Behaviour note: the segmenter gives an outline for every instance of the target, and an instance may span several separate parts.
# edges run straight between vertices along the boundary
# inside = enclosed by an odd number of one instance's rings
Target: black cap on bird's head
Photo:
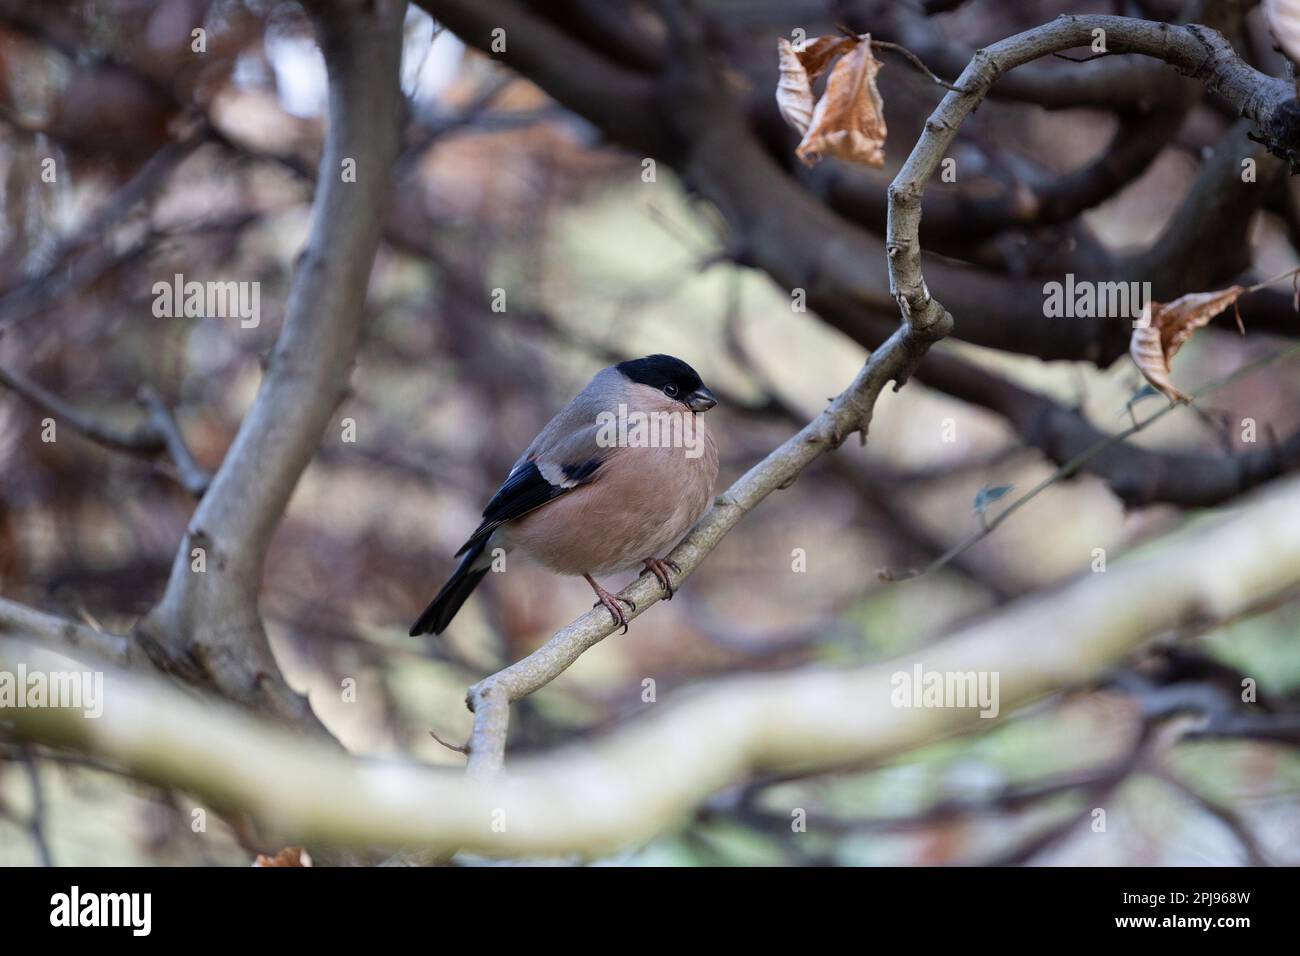
[[[681,360],[669,355],[656,354],[623,362],[615,366],[630,381],[660,390],[667,396],[683,403],[694,412],[703,412],[717,404],[716,399],[693,368]]]

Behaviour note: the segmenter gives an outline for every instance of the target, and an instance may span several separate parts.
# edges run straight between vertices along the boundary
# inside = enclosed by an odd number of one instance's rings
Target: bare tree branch
[[[154,388],[143,386],[138,398],[147,411],[148,418],[131,427],[122,426],[76,407],[16,372],[0,367],[0,383],[23,398],[39,411],[44,412],[68,426],[91,441],[111,449],[151,457],[165,451],[176,465],[175,479],[186,491],[197,497],[202,495],[210,481],[210,475],[195,460],[182,435],[171,411]]]
[[[958,558],[970,548],[990,535],[1006,520],[1049,487],[1074,475],[1099,455],[1146,429],[1155,422],[1184,406],[1170,401],[1164,407],[1119,433],[1098,440],[1096,444],[1067,461],[1028,491],[1014,500],[991,520],[986,520],[979,529],[956,543],[923,569],[904,573],[881,572],[882,580],[899,581],[912,579],[940,569]],[[1300,353],[1300,344],[1284,351],[1267,356],[1221,379],[1201,387],[1194,394],[1195,398],[1203,397],[1263,367]]]
[[[714,506],[669,557],[682,569],[673,586],[684,580],[742,517],[775,490],[789,486],[810,463],[825,452],[837,448],[847,436],[858,430],[865,441],[875,400],[890,380],[898,388],[941,331],[901,328],[875,352],[848,389],[830,403],[820,416],[749,470],[715,501]],[[497,771],[504,760],[509,704],[531,694],[559,676],[585,652],[616,629],[603,609],[595,609],[560,631],[529,656],[473,686],[467,698],[476,718],[469,743],[470,771],[479,775]],[[635,606],[628,618],[639,616],[661,597],[662,591],[653,579],[640,578],[620,594]]]
[[[713,793],[756,772],[810,773],[831,768],[868,765],[953,734],[996,725],[972,708],[912,708],[893,706],[894,674],[913,671],[998,673],[1001,716],[1053,692],[1095,682],[1148,638],[1189,621],[1231,619],[1300,583],[1300,478],[1258,492],[1231,514],[1201,521],[1112,563],[1106,574],[1087,574],[1053,592],[1026,598],[930,647],[884,663],[842,670],[816,669],[732,679],[701,686],[645,719],[584,747],[515,760],[508,776],[474,777],[400,764],[356,760],[220,703],[205,702],[156,680],[115,672],[106,678],[105,711],[96,721],[68,709],[17,708],[8,713],[17,738],[64,746],[122,765],[150,782],[186,789],[219,805],[243,809],[287,837],[361,846],[416,846],[443,851],[461,848],[505,856],[566,853],[598,854],[648,838],[683,819]],[[0,667],[58,667],[39,647],[8,639],[0,641]],[[646,593],[628,591],[652,599],[654,584],[642,581]],[[589,615],[574,626],[594,626],[599,616]]]
[[[1119,17],[1095,16],[1066,16],[978,50],[956,82],[967,93],[949,92],[927,122],[920,141],[890,188],[891,212],[887,222],[886,249],[891,261],[891,292],[907,314],[926,326],[942,318],[942,309],[930,298],[922,277],[919,232],[922,194],[963,120],[975,108],[998,77],[1031,60],[1094,41],[1094,31],[1101,31],[1109,50],[1119,53],[1140,53],[1162,59],[1224,95],[1247,117],[1256,122],[1269,149],[1293,162],[1300,161],[1300,112],[1296,111],[1295,90],[1281,80],[1265,76],[1241,61],[1221,34],[1196,25],[1183,27]],[[1186,229],[1176,220],[1180,245]]]
[[[72,648],[86,647],[111,661],[126,662],[130,659],[130,639],[124,636],[102,632],[84,624],[47,614],[0,596],[0,632],[11,632],[37,636],[51,642],[68,646]]]
[[[211,475],[196,461],[183,436],[172,412],[155,389],[150,386],[143,386],[138,393],[138,401],[146,408],[153,432],[160,437],[177,470],[177,478],[181,485],[193,495],[201,497],[211,482]]]
[[[284,323],[260,391],[189,527],[161,601],[138,627],[140,637],[159,664],[246,704],[311,724],[309,706],[284,681],[270,651],[257,608],[265,551],[295,486],[345,393],[362,321],[365,296],[398,145],[402,109],[397,77],[405,2],[382,0],[366,5],[338,1],[312,4],[330,77],[330,122],[314,201],[312,232],[295,271]],[[194,549],[202,549],[205,571],[193,570]]]
[[[1245,80],[1270,80],[1242,63],[1217,33],[1115,17],[1064,17],[979,51],[957,80],[959,91],[949,91],[927,122],[924,132],[890,188],[886,248],[890,293],[902,312],[907,333],[891,335],[856,381],[825,414],[848,400],[865,402],[855,416],[865,424],[876,396],[887,379],[901,385],[930,345],[953,328],[952,317],[931,294],[923,276],[919,232],[922,194],[957,130],[1000,75],[1028,61],[1092,41],[1094,29],[1103,29],[1116,50],[1149,53],[1212,81],[1220,91],[1239,99],[1243,113],[1265,122],[1295,97],[1283,88],[1260,89]],[[792,236],[772,229],[774,199],[790,194],[789,208],[800,208],[799,228],[814,231],[831,215],[816,203],[794,196],[768,158],[756,150],[741,170],[729,162],[725,170],[709,165],[752,138],[723,95],[701,88],[712,79],[695,24],[670,2],[661,6],[680,61],[669,66],[661,84],[661,99],[679,108],[664,120],[681,116],[684,124],[675,152],[688,180],[719,201],[730,221],[762,223],[765,233],[746,237],[773,245],[753,254],[778,276],[779,251],[790,249]],[[469,702],[477,717],[470,743],[470,769],[476,773],[496,771],[503,760],[509,704],[551,681],[611,629],[593,612],[563,630],[531,656],[470,689]],[[420,0],[432,13],[472,44],[485,45],[489,25],[520,18],[526,26],[526,39],[504,57],[560,98],[580,109],[594,109],[586,93],[558,75],[539,47],[561,41],[552,28],[529,21],[523,12],[506,2],[469,5],[456,0]],[[772,489],[791,479],[814,457],[792,458],[789,442],[740,480],[721,501],[740,494],[756,503]],[[715,507],[680,547],[673,557],[688,573],[735,521]],[[836,298],[857,298],[866,259],[841,250],[833,263],[827,261],[824,242],[814,240],[806,248],[819,250],[815,268],[819,279],[832,274],[844,284]],[[735,185],[747,173],[781,186],[739,192]],[[765,465],[798,466],[772,484],[760,481]],[[652,589],[641,581],[626,594],[643,611]],[[835,445],[855,422],[830,420]],[[701,103],[721,98],[720,108],[701,113]],[[819,239],[840,229],[831,226]]]
[[[125,427],[104,420],[99,416],[80,409],[17,372],[0,367],[0,384],[21,397],[38,410],[64,423],[89,440],[108,448],[137,454],[154,455],[167,449],[162,436],[148,423],[142,422],[133,427]]]

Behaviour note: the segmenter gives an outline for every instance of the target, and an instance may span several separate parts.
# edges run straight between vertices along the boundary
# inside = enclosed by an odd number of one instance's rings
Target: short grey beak
[[[693,412],[703,412],[715,406],[717,401],[712,392],[706,387],[702,386],[691,393],[686,399],[686,403]]]

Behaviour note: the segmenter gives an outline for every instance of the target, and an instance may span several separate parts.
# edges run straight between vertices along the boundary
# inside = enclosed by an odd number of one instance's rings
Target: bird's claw
[[[602,605],[611,613],[615,627],[622,627],[622,633],[627,633],[628,627],[628,619],[622,608],[619,605],[619,601],[627,605],[631,611],[636,611],[636,605],[632,600],[612,594],[603,587],[589,575],[583,575],[599,599],[591,607]]]
[[[603,606],[609,611],[613,619],[614,626],[622,628],[621,634],[626,634],[628,630],[628,618],[618,602],[626,603],[631,611],[636,611],[636,604],[629,599],[603,592],[591,607]]]
[[[656,559],[652,558],[644,560],[645,568],[641,573],[641,577],[648,573],[653,573],[666,593],[666,600],[671,600],[675,593],[668,574],[668,569],[680,575],[682,569],[676,562],[666,559]]]

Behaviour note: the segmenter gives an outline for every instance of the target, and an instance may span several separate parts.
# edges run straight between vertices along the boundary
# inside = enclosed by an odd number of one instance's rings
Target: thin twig
[[[155,434],[161,438],[177,470],[177,480],[186,490],[196,497],[201,497],[211,482],[211,474],[197,462],[183,436],[172,412],[155,389],[147,385],[141,387],[138,393],[138,400],[148,411],[150,423]]]
[[[970,95],[974,92],[943,79],[927,67],[920,57],[900,44],[872,39],[871,46],[875,49],[893,51],[901,54],[935,83],[949,90],[965,95]]]
[[[1109,448],[1118,444],[1137,434],[1168,414],[1182,407],[1181,403],[1172,402],[1144,420],[1138,421],[1130,408],[1135,423],[1122,431],[1106,437],[1063,464],[975,532],[960,541],[929,565],[919,570],[900,572],[883,569],[877,573],[881,581],[895,582],[914,579],[938,570],[988,536],[1014,513],[1051,486],[1071,476],[1090,460]],[[1300,352],[1300,343],[1286,349],[1260,358],[1224,377],[1209,383],[1193,393],[1193,398],[1199,398],[1221,389],[1271,364],[1282,361]]]
[[[929,69],[921,58],[901,44],[893,42],[871,39],[870,44],[874,50],[882,50],[900,53],[914,65],[919,71],[923,73],[935,83],[949,90],[963,94],[969,94],[973,92],[943,79]],[[837,29],[846,37],[856,40],[860,40],[862,36],[844,24],[838,24]]]
[[[70,404],[58,396],[13,370],[0,368],[0,384],[12,390],[39,411],[47,414],[56,420],[65,423],[77,432],[93,442],[112,449],[136,454],[153,455],[165,450],[165,442],[149,425],[142,423],[128,429],[103,420]]]
[[[1059,52],[1053,53],[1053,57],[1075,63],[1085,63],[1094,60],[1113,55],[1111,51],[1103,51],[1084,57],[1073,57]]]
[[[41,865],[47,867],[55,866],[45,831],[46,817],[46,805],[45,792],[38,765],[30,745],[23,745],[20,750],[20,760],[28,776],[32,797],[32,808],[28,822],[28,828],[34,842]]]
[[[188,447],[171,411],[152,387],[143,385],[138,394],[138,400],[148,413],[145,420],[129,427],[120,426],[79,408],[13,370],[0,368],[0,385],[7,387],[39,411],[68,426],[89,440],[106,448],[148,458],[164,452],[169,454],[176,467],[175,473],[166,472],[190,494],[201,498],[212,477],[198,463]]]
[[[1186,796],[1202,810],[1218,819],[1234,836],[1246,854],[1249,864],[1253,866],[1270,866],[1271,864],[1260,843],[1244,820],[1233,810],[1206,796],[1181,777],[1167,770],[1161,769],[1156,771],[1156,776]]]
[[[435,741],[444,747],[452,751],[467,755],[469,752],[468,744],[456,745],[444,739],[435,731],[430,728],[429,734]]]

